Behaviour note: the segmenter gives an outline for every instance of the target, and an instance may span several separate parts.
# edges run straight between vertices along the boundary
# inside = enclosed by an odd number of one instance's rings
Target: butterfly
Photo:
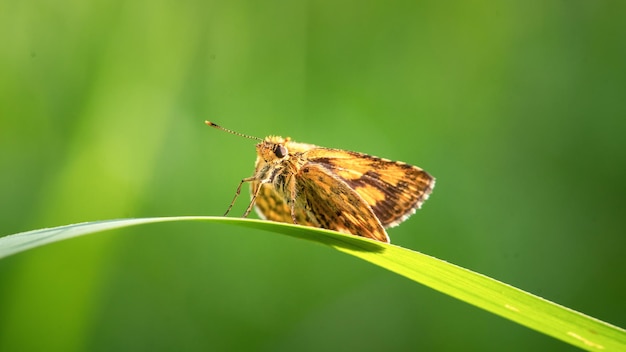
[[[242,217],[247,217],[254,206],[262,219],[328,229],[389,243],[389,238],[385,229],[398,225],[418,210],[433,191],[435,179],[419,167],[362,153],[324,147],[292,141],[289,137],[269,136],[263,139],[246,135],[229,130],[209,121],[204,121],[207,125],[233,134],[259,141],[256,147],[257,156],[254,175],[241,180],[225,216],[229,213],[241,191],[243,184],[250,182],[251,201]]]

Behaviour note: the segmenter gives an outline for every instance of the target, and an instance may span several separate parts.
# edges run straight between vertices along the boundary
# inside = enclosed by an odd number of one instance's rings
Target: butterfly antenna
[[[263,139],[256,137],[247,135],[237,132],[227,129],[214,123],[209,121],[205,121],[205,122],[208,126],[213,127],[232,134],[243,137],[255,140],[263,141]]]

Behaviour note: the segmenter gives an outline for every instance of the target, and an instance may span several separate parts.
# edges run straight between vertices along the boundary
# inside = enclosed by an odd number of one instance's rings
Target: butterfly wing
[[[341,180],[330,173],[321,166],[309,163],[303,166],[296,180],[296,197],[294,210],[297,223],[301,225],[324,228],[370,238],[389,243],[389,239],[384,229],[370,208],[363,199]],[[285,196],[278,192],[273,184],[262,184],[255,203],[257,212],[261,218],[273,221],[292,223],[291,211],[285,200]],[[260,183],[254,180],[251,185],[251,194]]]
[[[296,201],[297,208],[304,209],[311,221],[317,223],[319,227],[369,238],[388,243],[389,239],[382,225],[364,199],[342,180],[320,164],[309,162],[302,166],[296,179],[297,196]]]
[[[418,167],[403,163],[359,153],[334,149],[317,148],[304,153],[310,162],[318,163],[341,179],[346,184],[357,192],[372,210],[385,228],[396,226],[413,214],[419,208],[431,193],[435,183],[434,178],[422,169]]]
[[[272,184],[262,184],[255,203],[255,208],[260,217],[263,219],[280,222],[293,223],[290,207],[286,204],[284,196],[277,192]],[[302,207],[295,207],[294,210],[297,223],[301,225],[316,227],[320,227],[319,223],[317,223],[315,219],[310,217]],[[253,182],[251,185],[251,195],[255,188],[258,182]]]

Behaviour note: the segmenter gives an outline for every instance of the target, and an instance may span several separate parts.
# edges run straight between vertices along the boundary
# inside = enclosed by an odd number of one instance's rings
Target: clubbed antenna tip
[[[216,124],[210,121],[205,121],[205,125],[206,124],[211,127],[213,127],[232,134],[243,137],[251,139],[256,140],[262,141],[262,139],[257,137],[247,135],[237,132],[227,129]]]

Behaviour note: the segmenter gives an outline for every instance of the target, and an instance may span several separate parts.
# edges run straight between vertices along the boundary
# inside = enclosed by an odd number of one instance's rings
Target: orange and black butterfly
[[[421,168],[404,163],[355,152],[321,147],[292,141],[288,138],[270,136],[263,139],[248,136],[225,129],[207,120],[207,125],[235,134],[261,141],[256,145],[257,155],[254,175],[241,181],[235,196],[226,213],[230,210],[241,190],[242,184],[251,182],[251,201],[243,216],[247,217],[254,205],[261,217],[268,220],[318,227],[369,238],[388,243],[389,239],[385,229],[400,224],[416,211],[429,196],[435,186],[435,179]]]

